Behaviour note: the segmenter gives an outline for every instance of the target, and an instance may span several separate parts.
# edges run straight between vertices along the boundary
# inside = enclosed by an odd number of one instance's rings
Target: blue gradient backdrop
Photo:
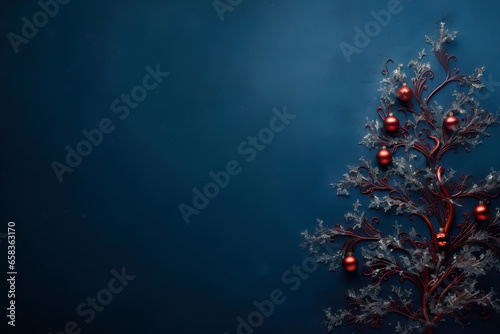
[[[353,44],[354,28],[373,20],[370,11],[386,9],[389,1],[284,1],[243,1],[220,19],[210,0],[144,1],[69,1],[16,53],[7,37],[10,31],[20,35],[24,16],[30,19],[41,7],[34,0],[21,2],[3,1],[0,7],[1,44],[0,57],[1,144],[2,148],[0,233],[6,233],[8,221],[16,221],[17,245],[16,328],[8,328],[9,333],[60,333],[69,321],[76,322],[81,333],[237,333],[237,317],[247,318],[256,309],[252,302],[267,299],[275,288],[283,291],[286,299],[253,333],[326,333],[322,310],[331,305],[334,310],[345,305],[345,289],[361,287],[368,282],[362,277],[329,272],[321,265],[293,292],[281,276],[309,255],[300,247],[302,230],[314,228],[318,217],[330,224],[340,222],[354,199],[337,198],[328,183],[341,178],[348,164],[356,164],[360,156],[372,157],[374,153],[357,145],[364,134],[365,117],[375,118],[382,70],[387,57],[405,65],[426,47],[424,35],[436,36],[438,23],[444,19],[452,30],[459,30],[458,38],[448,50],[458,56],[457,66],[466,74],[483,65],[494,83],[500,81],[500,3],[496,1],[400,1],[403,8],[348,64],[338,45],[342,42]],[[186,225],[177,207],[181,203],[192,204],[193,188],[201,189],[210,179],[209,172],[224,170],[229,160],[239,161],[242,171]],[[66,144],[74,148],[84,137],[80,131],[95,129],[103,118],[111,119],[115,128],[88,156],[59,182],[51,166],[54,160],[64,164]],[[499,144],[500,132],[498,126],[484,145],[467,154],[462,150],[446,161],[449,167],[482,177],[491,167],[500,168]],[[143,82],[146,66],[155,67],[170,73],[123,121],[109,108],[113,101]],[[249,163],[238,151],[238,145],[270,124],[274,107],[281,111],[285,104],[290,114],[298,115]],[[108,286],[112,270],[123,269],[135,278],[89,323],[75,311],[78,305]],[[500,84],[496,84],[482,105],[495,113],[500,105]],[[485,322],[473,319],[473,329],[491,332],[500,325],[499,315]],[[6,285],[2,282],[2,320],[5,324]],[[384,228],[393,224],[395,216],[381,216]],[[492,273],[485,285],[494,285],[499,276]],[[337,333],[351,333],[357,329],[345,325]],[[452,325],[439,333],[463,332]],[[2,238],[1,253],[6,254],[6,241]],[[419,224],[399,219],[406,227]],[[436,72],[439,81],[444,73]]]

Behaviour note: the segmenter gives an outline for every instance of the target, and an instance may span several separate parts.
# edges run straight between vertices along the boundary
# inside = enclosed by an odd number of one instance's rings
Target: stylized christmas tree
[[[490,200],[498,195],[500,188],[500,172],[493,170],[482,180],[478,181],[471,175],[456,177],[453,169],[447,169],[441,165],[443,156],[462,147],[468,152],[486,136],[488,127],[497,123],[497,117],[482,109],[474,97],[475,92],[485,86],[480,82],[485,68],[477,68],[473,74],[467,75],[460,74],[458,69],[450,70],[450,61],[456,61],[456,57],[447,54],[445,46],[455,39],[456,32],[449,32],[441,22],[438,41],[426,36],[426,42],[432,45],[432,52],[446,72],[445,80],[429,93],[426,85],[435,78],[430,64],[423,61],[426,54],[424,48],[407,66],[413,70],[414,76],[406,85],[402,64],[391,72],[387,69],[392,60],[387,60],[380,86],[380,106],[377,111],[382,123],[378,120],[367,121],[366,127],[369,131],[359,144],[377,150],[375,163],[361,157],[359,166],[349,166],[343,180],[332,184],[339,196],[349,196],[350,188],[358,188],[361,194],[369,196],[369,208],[383,210],[408,217],[416,228],[406,233],[398,223],[388,224],[389,217],[385,217],[381,223],[378,217],[367,218],[358,199],[354,204],[354,211],[344,214],[348,227],[338,224],[332,228],[326,227],[320,219],[313,235],[303,231],[304,245],[312,253],[318,253],[321,244],[344,241],[335,254],[323,253],[317,262],[328,264],[331,272],[342,266],[347,271],[358,271],[358,258],[363,258],[362,274],[370,278],[370,284],[357,292],[348,290],[348,307],[332,313],[330,308],[325,311],[329,331],[343,323],[354,324],[360,329],[367,325],[376,328],[382,327],[384,316],[394,313],[410,320],[394,323],[391,332],[401,333],[422,332],[429,334],[444,321],[453,318],[465,326],[470,312],[477,310],[481,318],[487,318],[495,311],[500,312],[500,300],[494,298],[494,290],[484,291],[479,286],[478,278],[494,270],[500,270],[500,238],[499,209],[491,216],[489,206]],[[456,85],[453,95],[441,105],[436,100],[438,93],[444,93],[449,85]],[[379,228],[390,226],[395,227],[395,235],[385,235]],[[381,284],[390,280],[397,285]],[[468,201],[472,212],[465,210]],[[406,289],[407,281],[414,287]],[[458,211],[464,211],[461,218]]]

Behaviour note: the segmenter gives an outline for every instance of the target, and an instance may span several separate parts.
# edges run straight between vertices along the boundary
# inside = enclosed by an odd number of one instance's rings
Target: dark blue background
[[[8,32],[21,33],[23,15],[30,19],[40,8],[36,1],[1,3],[0,8],[2,40],[0,53],[2,176],[1,232],[5,234],[8,220],[17,222],[17,328],[11,333],[59,333],[68,321],[76,321],[84,333],[236,333],[237,319],[255,311],[252,301],[268,299],[272,289],[282,289],[287,299],[254,333],[326,333],[322,310],[327,307],[342,308],[346,289],[366,285],[366,279],[328,272],[322,265],[293,292],[281,277],[293,265],[300,265],[309,254],[300,247],[302,230],[314,228],[318,217],[330,224],[340,222],[354,199],[337,198],[328,183],[341,178],[348,164],[356,164],[361,155],[372,158],[373,153],[360,146],[366,117],[375,118],[382,70],[387,57],[405,65],[423,49],[430,50],[423,35],[437,36],[437,24],[444,19],[452,30],[459,30],[458,39],[450,48],[464,74],[484,65],[494,82],[500,81],[500,4],[496,1],[400,1],[404,9],[347,64],[339,46],[342,41],[353,45],[354,28],[373,20],[369,12],[387,8],[387,1],[280,0],[244,1],[220,20],[210,0],[146,1],[73,1],[61,6],[56,16],[15,53],[7,37]],[[208,172],[221,170],[234,158],[243,169],[187,226],[177,208],[180,203],[191,204],[194,187],[201,189],[210,179]],[[102,118],[110,118],[116,127],[60,184],[51,166],[54,160],[64,163],[66,145],[73,147],[84,138],[81,131],[96,128]],[[136,277],[89,325],[75,313],[76,306],[108,285],[112,269],[123,269]],[[146,66],[156,67],[171,74],[122,122],[109,108],[112,101],[142,82]],[[236,151],[239,144],[268,125],[274,108],[284,108],[297,116],[250,164]],[[498,127],[484,145],[467,155],[463,150],[445,162],[455,169],[483,177],[492,165],[499,170]],[[500,103],[500,87],[496,86],[482,105],[495,113]],[[500,323],[497,314],[487,322],[474,323],[474,329],[494,330]],[[394,215],[383,218],[384,228],[394,224]],[[422,225],[399,218],[399,222],[422,229]],[[350,333],[357,329],[345,325],[337,333]],[[1,252],[7,252],[3,238]],[[443,333],[460,331],[454,327]],[[444,73],[436,71],[439,81]]]

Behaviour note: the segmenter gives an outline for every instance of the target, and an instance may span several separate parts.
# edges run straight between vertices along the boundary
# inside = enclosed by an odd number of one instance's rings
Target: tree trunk
[[[425,329],[425,334],[431,334],[434,328],[433,326],[427,326],[426,331]]]

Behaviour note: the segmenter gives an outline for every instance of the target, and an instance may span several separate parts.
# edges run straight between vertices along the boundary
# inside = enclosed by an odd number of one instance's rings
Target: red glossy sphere
[[[355,257],[351,255],[352,256],[348,256],[343,259],[342,264],[345,270],[349,272],[352,272],[357,270],[358,266],[358,261]]]
[[[411,88],[405,85],[404,85],[397,91],[398,95],[398,99],[404,102],[407,102],[411,100],[412,96],[412,92]]]
[[[458,118],[454,116],[448,116],[444,121],[444,126],[449,130],[454,130],[458,129],[460,123],[459,122]]]
[[[435,237],[436,244],[440,247],[444,247],[444,246],[448,245],[449,241],[449,236],[444,232],[438,232]]]
[[[377,162],[382,165],[386,165],[390,163],[392,160],[392,155],[388,150],[384,149],[382,149],[377,153],[376,158]]]
[[[483,204],[480,204],[474,208],[473,214],[476,219],[482,221],[487,220],[490,216],[490,212],[489,207]]]
[[[398,118],[397,118],[394,116],[388,116],[388,117],[384,119],[384,128],[388,131],[394,131],[398,129],[400,125]]]

